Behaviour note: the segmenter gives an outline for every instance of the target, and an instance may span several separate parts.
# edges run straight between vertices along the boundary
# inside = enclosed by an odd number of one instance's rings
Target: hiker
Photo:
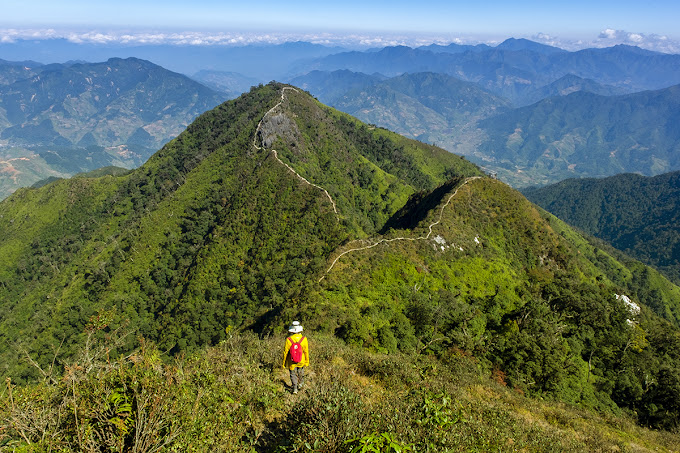
[[[299,321],[294,321],[288,330],[292,335],[287,338],[285,343],[283,367],[289,369],[292,388],[292,393],[296,394],[302,387],[304,380],[304,367],[309,365],[309,348],[307,338],[302,335],[303,328]]]

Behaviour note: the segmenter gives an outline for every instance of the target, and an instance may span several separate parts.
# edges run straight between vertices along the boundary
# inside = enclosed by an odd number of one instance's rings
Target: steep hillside
[[[485,136],[477,151],[479,157],[499,171],[499,176],[516,186],[542,185],[575,176],[586,177],[606,176],[626,172],[637,172],[650,176],[680,168],[680,84],[666,89],[619,96],[601,96],[585,92],[576,92],[564,97],[552,98],[480,122],[478,126]]]
[[[680,365],[680,355],[674,352],[667,358],[668,342],[677,343],[680,320],[680,289],[643,266],[619,261],[612,255],[592,245],[551,215],[537,210],[525,198],[504,184],[488,178],[467,178],[405,208],[397,217],[403,219],[420,219],[414,224],[397,220],[383,237],[342,245],[328,269],[320,291],[300,313],[332,312],[318,321],[309,316],[308,323],[338,333],[346,342],[385,351],[414,349],[444,354],[452,349],[461,350],[501,370],[510,384],[526,393],[603,409],[614,404],[635,410],[642,419],[651,421],[660,416],[657,403],[676,415],[679,407],[662,390],[654,395],[644,392],[649,377],[665,375],[676,383],[677,371],[665,371],[668,365],[674,370]],[[657,318],[650,309],[672,321],[673,327]],[[432,207],[419,214],[423,205]]]
[[[177,352],[220,340],[228,323],[238,326],[264,323],[286,303],[304,297],[310,284],[317,281],[330,253],[348,237],[361,237],[373,233],[418,190],[429,190],[453,176],[479,174],[479,169],[447,151],[405,139],[385,130],[371,129],[345,114],[327,108],[295,89],[271,85],[255,90],[198,118],[184,133],[164,147],[142,167],[125,176],[58,181],[36,190],[22,189],[0,204],[0,227],[4,233],[0,243],[1,316],[3,341],[34,352],[44,361],[50,352],[40,345],[75,343],[87,319],[102,308],[116,307],[118,323],[127,318],[141,334],[158,342],[164,351]],[[3,374],[16,369],[11,360],[3,359]],[[5,358],[17,350],[4,348]]]
[[[609,243],[632,256],[659,269],[676,283],[680,283],[680,210],[680,172],[673,172],[651,177],[646,177],[634,174],[624,174],[601,179],[570,179],[550,186],[525,191],[528,198],[570,224]]]
[[[227,340],[233,330],[253,330],[263,337],[280,334],[292,319],[301,319],[311,333],[342,338],[348,345],[379,353],[398,353],[430,356],[433,377],[454,357],[468,357],[518,392],[615,414],[628,409],[642,424],[675,430],[680,420],[678,324],[680,319],[680,289],[645,267],[622,261],[595,247],[556,218],[539,210],[509,186],[481,174],[477,167],[447,152],[365,124],[321,104],[295,87],[272,84],[258,88],[205,114],[138,169],[126,175],[56,181],[39,189],[19,191],[0,205],[0,329],[2,374],[20,382],[39,379],[36,363],[44,370],[66,363],[94,336],[133,330],[106,350],[109,358],[138,346],[137,335],[157,345],[156,360]]]

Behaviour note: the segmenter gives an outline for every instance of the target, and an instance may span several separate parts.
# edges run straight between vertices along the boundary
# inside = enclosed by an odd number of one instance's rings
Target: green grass
[[[474,452],[572,452],[577,451],[600,452],[678,452],[680,433],[652,431],[637,426],[633,418],[623,415],[600,414],[574,406],[528,398],[506,387],[502,373],[489,374],[472,358],[453,349],[440,360],[425,356],[375,354],[348,346],[336,338],[309,332],[312,358],[303,392],[293,395],[289,392],[287,372],[280,367],[284,335],[258,339],[254,334],[229,334],[222,344],[164,364],[153,345],[143,341],[134,353],[114,361],[105,356],[107,344],[90,341],[89,360],[83,355],[62,375],[33,386],[15,387],[8,380],[0,393],[0,451],[32,452],[109,450],[114,451],[332,452],[373,451],[368,448],[383,445],[383,452],[389,443],[406,451],[427,452],[459,451]]]

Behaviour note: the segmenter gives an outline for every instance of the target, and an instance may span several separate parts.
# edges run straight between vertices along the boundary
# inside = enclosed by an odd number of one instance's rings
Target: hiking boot
[[[293,386],[293,394],[297,394],[298,392],[298,388],[297,386]]]

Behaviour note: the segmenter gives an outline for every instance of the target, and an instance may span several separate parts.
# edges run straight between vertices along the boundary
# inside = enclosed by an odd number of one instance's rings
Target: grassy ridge
[[[412,230],[390,230],[380,245],[344,254],[325,278],[321,292],[310,299],[310,305],[299,314],[321,313],[320,321],[309,315],[308,323],[339,335],[348,343],[387,353],[412,350],[439,354],[451,347],[463,349],[506,375],[508,383],[528,394],[553,398],[607,411],[616,405],[633,409],[650,424],[665,418],[674,427],[678,408],[673,395],[651,392],[644,379],[678,367],[678,354],[667,355],[669,344],[678,345],[677,329],[658,317],[674,322],[678,304],[678,288],[634,263],[621,263],[604,250],[597,249],[553,217],[532,207],[522,196],[497,180],[477,179],[458,186]],[[634,315],[615,294],[632,296],[635,301],[645,303],[640,314]],[[407,240],[427,237],[428,226],[437,221],[440,212],[443,218],[427,239]],[[677,371],[670,371],[669,381],[677,382]],[[449,206],[440,209],[450,197]]]
[[[673,452],[680,442],[679,435],[639,428],[632,417],[623,414],[599,416],[574,406],[528,398],[506,387],[503,374],[483,369],[475,359],[452,349],[441,361],[425,356],[416,361],[404,354],[381,355],[346,346],[337,339],[309,332],[313,357],[303,392],[292,396],[286,388],[289,377],[280,367],[283,335],[260,340],[251,334],[229,334],[221,344],[163,365],[158,350],[147,342],[125,359],[110,361],[100,354],[107,345],[96,340],[107,328],[102,325],[92,331],[89,359],[82,354],[62,378],[29,387],[4,386],[0,396],[0,448],[7,451],[87,450],[95,445],[122,451],[222,451],[226,452],[317,451],[350,452],[372,447],[385,451],[552,451],[559,452],[590,451]]]
[[[279,137],[273,145],[283,160],[293,166],[303,176],[327,189],[336,202],[341,216],[346,222],[360,224],[350,226],[358,235],[373,234],[405,203],[410,195],[417,191],[431,190],[454,175],[472,176],[481,174],[477,168],[459,156],[453,155],[440,148],[413,141],[386,130],[369,126],[348,115],[323,105],[306,95],[289,90],[286,96],[285,107],[292,115],[294,122],[276,129]]]

